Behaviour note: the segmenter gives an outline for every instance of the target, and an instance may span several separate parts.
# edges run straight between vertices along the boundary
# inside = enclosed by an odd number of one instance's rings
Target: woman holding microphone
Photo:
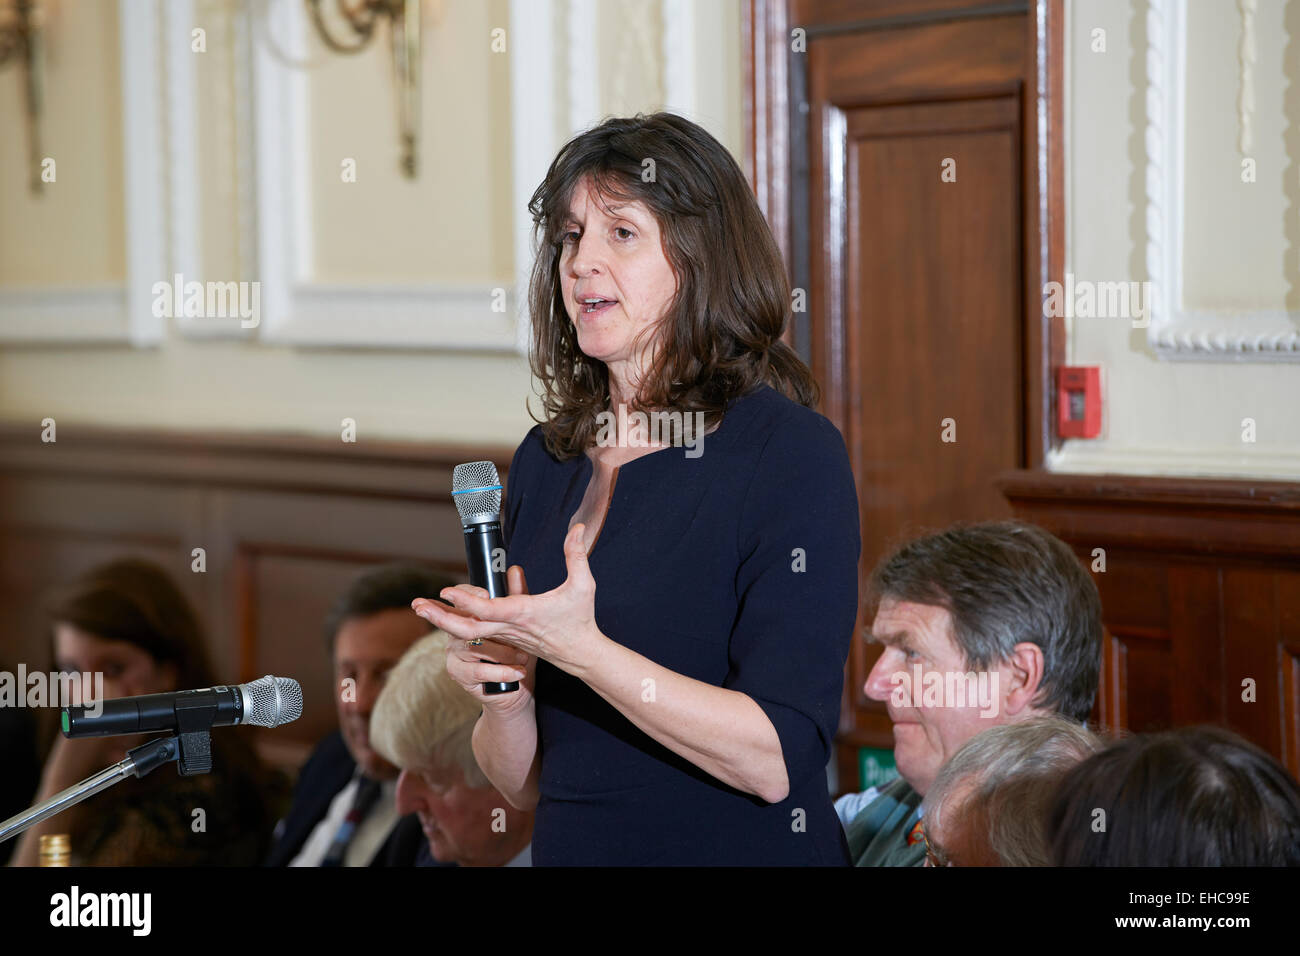
[[[484,706],[474,732],[475,757],[493,783],[517,809],[535,809],[534,865],[847,865],[847,848],[827,790],[825,770],[838,720],[845,661],[856,615],[860,542],[856,491],[842,436],[815,408],[819,393],[808,369],[781,340],[791,296],[778,249],[738,165],[712,135],[680,116],[659,113],[605,122],[565,145],[529,204],[541,243],[531,280],[532,370],[542,387],[543,415],[513,456],[503,513],[510,596],[490,600],[484,590],[464,584],[441,593],[454,607],[418,600],[415,610],[451,636],[447,671]],[[482,682],[520,680],[517,692],[485,696]]]

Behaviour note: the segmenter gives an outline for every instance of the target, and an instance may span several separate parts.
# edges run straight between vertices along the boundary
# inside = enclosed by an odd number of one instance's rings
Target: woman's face
[[[104,698],[109,699],[175,691],[176,671],[172,664],[159,665],[148,652],[129,642],[108,640],[83,631],[70,624],[59,622],[54,625],[55,667],[62,672],[103,673]]]
[[[580,348],[590,358],[604,362],[615,377],[627,383],[628,373],[643,368],[649,352],[634,354],[631,346],[635,336],[661,319],[677,289],[677,280],[663,250],[659,227],[650,211],[640,200],[606,209],[585,178],[574,190],[569,217],[562,232],[563,245],[559,265],[563,296],[569,317],[574,322]],[[651,335],[642,340],[643,351],[653,347]],[[606,300],[593,306],[584,301],[593,298]]]

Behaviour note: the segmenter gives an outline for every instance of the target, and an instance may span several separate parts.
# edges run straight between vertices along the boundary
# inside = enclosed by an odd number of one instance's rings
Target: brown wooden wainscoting
[[[336,726],[332,666],[323,644],[322,623],[328,607],[351,579],[367,566],[391,560],[415,559],[467,581],[460,525],[450,498],[452,469],[464,461],[493,460],[504,478],[515,449],[363,440],[353,444],[334,439],[271,435],[201,434],[119,430],[60,424],[56,443],[42,443],[37,426],[0,426],[0,663],[49,668],[50,654],[38,603],[41,592],[107,560],[131,554],[153,560],[167,569],[198,610],[207,630],[214,665],[221,680],[235,684],[270,673],[297,679],[304,687],[304,717],[274,731],[259,731],[258,746],[276,764],[295,768],[312,744]],[[205,550],[206,571],[192,571],[194,548]]]
[[[1280,758],[1292,773],[1300,776],[1300,483],[1151,477],[1065,475],[1029,470],[1002,475],[999,485],[1018,516],[1043,526],[1068,542],[1091,569],[1104,554],[1104,571],[1092,571],[1102,598],[1106,629],[1101,686],[1095,715],[1103,726],[1140,732],[1199,723],[1224,724]],[[1244,700],[1247,680],[1254,680],[1254,702]]]

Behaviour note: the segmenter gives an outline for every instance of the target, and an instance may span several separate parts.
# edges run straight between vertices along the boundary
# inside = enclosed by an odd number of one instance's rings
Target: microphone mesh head
[[[501,507],[501,485],[496,466],[490,460],[459,464],[454,468],[452,495],[463,525],[499,520]]]
[[[268,675],[242,686],[244,705],[242,724],[273,728],[297,719],[302,715],[303,701],[301,687],[297,681],[289,678],[281,678]]]

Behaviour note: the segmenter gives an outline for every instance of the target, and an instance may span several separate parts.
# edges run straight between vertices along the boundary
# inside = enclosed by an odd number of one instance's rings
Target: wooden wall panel
[[[71,577],[126,550],[157,561],[178,553],[184,536],[192,529],[196,498],[183,489],[166,489],[108,485],[64,475],[49,475],[36,480],[0,471],[0,525],[4,530],[4,546],[0,551],[0,659],[49,666],[50,650],[35,598],[50,584]],[[177,579],[189,599],[200,602],[207,596],[203,581]]]
[[[1170,726],[1171,703],[1171,688],[1167,676],[1173,669],[1173,648],[1167,635],[1139,634],[1120,627],[1108,630],[1112,651],[1118,658],[1121,681],[1115,689],[1117,697],[1122,697],[1123,726],[1136,730],[1159,730]]]
[[[363,563],[338,559],[323,554],[310,557],[292,553],[279,553],[274,549],[241,549],[238,558],[240,584],[236,603],[246,608],[250,619],[242,634],[249,641],[241,650],[244,671],[260,674],[292,674],[304,688],[304,710],[296,736],[307,740],[318,739],[337,727],[335,689],[332,664],[325,650],[321,624],[335,596],[367,566]],[[264,731],[263,747],[274,746],[276,735],[271,731]]]
[[[1223,632],[1224,640],[1224,694],[1227,725],[1279,755],[1284,753],[1284,727],[1297,711],[1294,695],[1287,699],[1287,673],[1293,665],[1296,633],[1287,629],[1288,622],[1300,614],[1300,569],[1290,572],[1261,569],[1230,568],[1224,571]],[[1256,701],[1245,700],[1244,682],[1249,679],[1255,682]]]
[[[924,21],[987,15],[989,10],[994,9],[1024,14],[1029,4],[1025,1],[992,3],[987,0],[791,0],[791,27],[811,23],[816,28],[835,28],[846,29],[859,26],[867,28],[886,29],[898,22],[915,24]]]
[[[1280,702],[1279,727],[1279,745],[1284,762],[1300,777],[1300,576],[1289,574],[1279,577],[1277,584],[1277,648]]]
[[[1167,607],[1167,630],[1173,643],[1175,657],[1170,668],[1164,672],[1164,678],[1173,685],[1169,723],[1176,726],[1202,722],[1221,722],[1224,718],[1224,689],[1219,678],[1222,652],[1219,634],[1219,620],[1224,601],[1221,570],[1211,564],[1185,563],[1176,553],[1166,565],[1165,576],[1168,582],[1170,597]],[[1128,725],[1131,730],[1146,729],[1140,725]]]
[[[1279,648],[1282,702],[1281,726],[1282,760],[1296,775],[1300,777],[1300,641],[1288,642]]]
[[[942,526],[973,514],[998,515],[1007,507],[989,477],[1021,462],[1021,405],[1017,223],[1017,104],[1012,97],[916,107],[866,108],[848,111],[849,249],[846,343],[855,400],[844,424],[859,478],[863,528],[871,529],[873,545],[886,544],[906,528]],[[957,184],[938,181],[944,158],[960,157]],[[954,441],[941,441],[944,420],[952,421]],[[943,281],[932,275],[942,263]]]
[[[392,442],[343,443],[335,440],[282,436],[203,435],[60,427],[57,444],[42,444],[28,427],[0,426],[0,665],[49,666],[49,653],[37,602],[40,592],[101,562],[125,555],[143,556],[165,567],[198,609],[207,630],[220,680],[239,683],[268,673],[297,678],[304,687],[305,717],[287,727],[256,732],[258,746],[273,761],[292,768],[334,723],[332,668],[321,641],[322,618],[338,593],[361,569],[393,559],[418,560],[459,580],[465,579],[463,542],[450,493],[452,468],[462,461],[489,459],[505,479],[514,448],[416,445]],[[206,572],[193,572],[191,551],[206,549]]]
[[[1300,775],[1300,484],[1179,478],[1061,475],[1026,470],[1004,476],[1000,484],[1018,515],[1042,525],[1068,542],[1088,566],[1104,551],[1105,571],[1095,572],[1108,633],[1097,713],[1103,725],[1138,732],[1203,723],[1226,725],[1280,758],[1294,774]],[[1243,699],[1243,680],[1254,681],[1254,700]]]

